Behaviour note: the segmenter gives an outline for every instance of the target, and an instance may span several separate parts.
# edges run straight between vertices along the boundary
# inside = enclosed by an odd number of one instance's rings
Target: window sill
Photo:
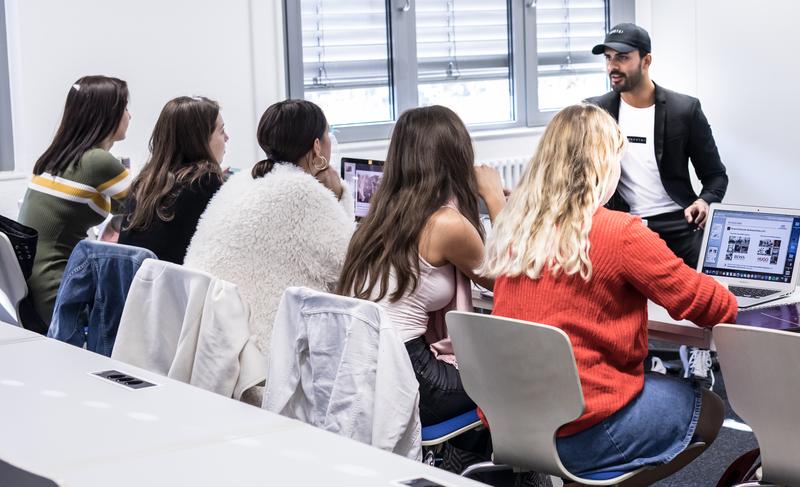
[[[8,181],[26,179],[30,176],[28,174],[12,171],[0,171],[0,181]]]
[[[497,129],[483,130],[475,130],[470,133],[473,141],[482,141],[495,140],[509,138],[520,138],[528,136],[539,136],[544,132],[545,126],[538,126],[536,127],[528,127]],[[389,143],[389,139],[378,139],[374,140],[353,142],[342,142],[338,144],[339,150],[341,152],[345,151],[349,153],[356,152],[366,152],[378,150],[385,150]]]
[[[539,126],[535,127],[528,127],[475,131],[471,132],[471,136],[474,141],[488,140],[492,140],[517,137],[522,137],[530,135],[541,135],[546,127],[543,126]]]

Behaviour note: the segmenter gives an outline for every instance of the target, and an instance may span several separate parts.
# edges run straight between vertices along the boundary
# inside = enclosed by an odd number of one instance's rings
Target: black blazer
[[[699,198],[692,187],[687,165],[690,158],[696,174],[703,186],[699,197],[709,203],[721,201],[727,189],[728,179],[725,167],[722,163],[708,121],[703,113],[698,99],[666,89],[655,85],[655,116],[654,139],[655,154],[661,180],[668,195],[678,204],[686,208]],[[601,96],[590,98],[585,101],[605,108],[617,121],[619,116],[620,94],[612,91]],[[606,206],[613,210],[629,211],[629,206],[617,191]]]

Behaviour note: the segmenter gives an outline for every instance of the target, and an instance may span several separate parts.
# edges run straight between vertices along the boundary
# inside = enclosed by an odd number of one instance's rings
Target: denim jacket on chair
[[[81,347],[85,345],[88,350],[107,356],[111,355],[125,301],[134,276],[144,260],[157,257],[149,250],[130,246],[96,241],[84,240],[77,245],[71,254],[58,291],[52,320],[47,336]]]

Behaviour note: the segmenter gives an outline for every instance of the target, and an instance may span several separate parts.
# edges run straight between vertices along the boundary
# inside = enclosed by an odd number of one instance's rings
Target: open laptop
[[[341,176],[347,183],[351,190],[354,203],[354,213],[358,221],[368,214],[370,201],[375,193],[383,175],[383,161],[343,157],[341,160]]]
[[[798,242],[800,238],[800,210],[720,204],[715,203],[710,206],[710,211],[705,228],[697,270],[711,276],[728,285],[729,290],[736,296],[740,308],[748,308],[782,298],[794,292],[798,279]]]

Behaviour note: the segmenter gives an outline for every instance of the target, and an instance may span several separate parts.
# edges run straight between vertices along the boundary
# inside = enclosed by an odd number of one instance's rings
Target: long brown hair
[[[483,237],[483,230],[479,220],[477,184],[474,173],[474,154],[470,135],[460,118],[450,109],[438,105],[408,110],[400,116],[393,130],[382,179],[370,203],[370,210],[355,232],[348,249],[338,288],[339,294],[349,294],[364,299],[382,300],[388,293],[390,271],[396,276],[397,287],[390,296],[391,301],[398,301],[407,290],[415,291],[419,276],[419,237],[429,218],[444,205],[455,199],[460,211]],[[377,285],[380,289],[376,297],[371,294]]]
[[[267,158],[256,163],[253,168],[251,174],[254,179],[262,177],[271,171],[276,162],[292,163],[297,164],[314,146],[315,140],[323,138],[328,128],[328,124],[325,116],[320,107],[310,101],[294,99],[289,99],[274,104],[267,108],[260,120],[257,132],[257,139],[260,146],[266,153]]]
[[[116,131],[127,108],[129,92],[126,82],[117,78],[102,76],[86,76],[79,79],[73,84],[68,93],[61,122],[50,145],[35,163],[33,172],[36,176],[44,173],[59,174],[72,165],[78,163],[85,152],[97,146]]]
[[[215,129],[219,108],[218,103],[205,97],[183,97],[174,98],[164,106],[155,125],[149,144],[151,157],[131,186],[131,197],[135,203],[135,208],[128,218],[126,229],[146,230],[156,217],[163,221],[171,221],[174,217],[174,203],[180,191],[204,178],[221,183],[223,178],[220,161],[216,161],[208,142]]]

